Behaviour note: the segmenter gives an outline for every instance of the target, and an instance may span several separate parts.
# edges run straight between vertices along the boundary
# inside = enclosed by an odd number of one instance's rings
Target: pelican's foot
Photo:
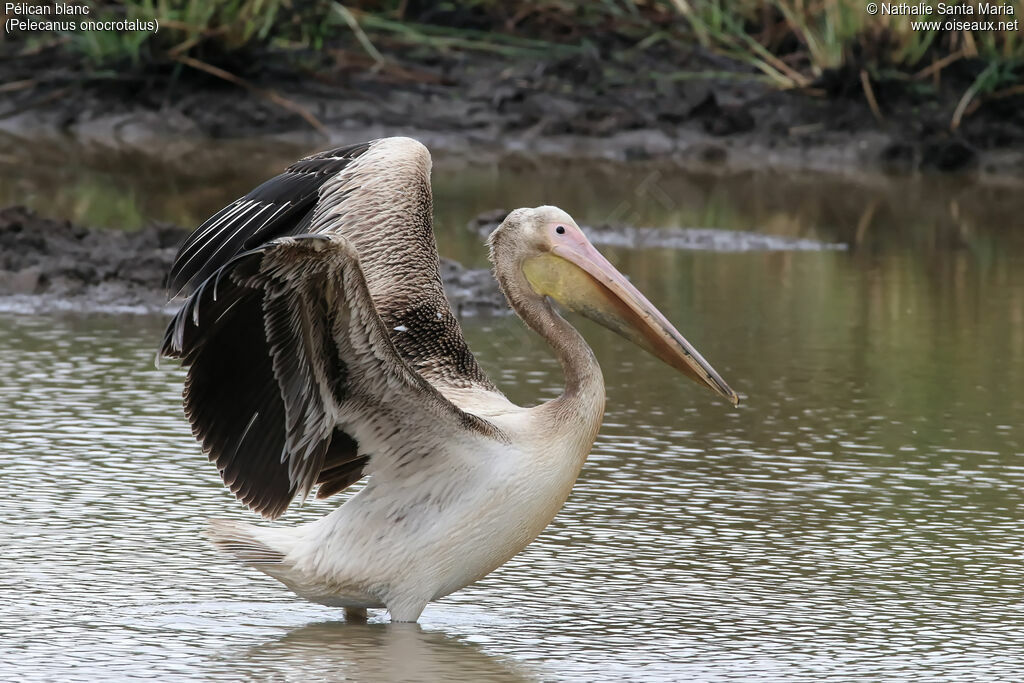
[[[347,623],[354,623],[365,624],[367,621],[367,609],[363,607],[344,607],[345,619]]]

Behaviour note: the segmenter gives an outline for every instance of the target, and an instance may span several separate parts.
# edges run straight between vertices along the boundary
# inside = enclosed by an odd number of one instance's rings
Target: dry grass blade
[[[0,85],[0,93],[12,92],[33,87],[39,82],[34,79],[24,79],[26,80],[13,81],[6,83]]]
[[[950,124],[950,131],[956,131],[959,127],[966,112],[969,113],[968,107],[981,89],[983,84],[989,75],[994,72],[998,65],[997,63],[992,63],[980,74],[962,96],[955,109]],[[971,113],[977,108],[976,107],[970,110]]]
[[[783,61],[771,53],[762,45],[746,34],[742,34],[741,37],[765,63],[770,66],[789,80],[792,85],[789,87],[805,87],[811,84],[811,80],[791,67]]]
[[[939,72],[947,66],[964,57],[964,53],[962,49],[954,52],[936,61],[914,74],[913,78],[917,80],[922,80],[927,78],[933,74]]]
[[[701,45],[705,47],[710,47],[710,42],[707,29],[686,0],[671,0],[673,5],[690,23],[694,30]]]
[[[1016,85],[994,92],[987,96],[987,99],[1000,99],[1017,95],[1024,95],[1024,85]]]
[[[874,116],[879,123],[884,123],[884,117],[880,110],[872,88],[869,75],[865,69],[860,69],[860,81],[869,106]]]
[[[178,55],[173,58],[183,64],[239,86],[281,107],[298,115],[326,138],[330,137],[329,133],[326,128],[313,114],[303,107],[279,95],[273,91],[263,89],[253,85],[241,77],[197,59],[183,55]]]
[[[223,35],[227,33],[227,27],[222,27],[212,30],[204,31],[188,39],[169,49],[167,53],[169,57],[174,58],[178,55],[187,52],[197,45],[208,39]]]
[[[368,30],[392,34],[400,42],[407,44],[421,44],[442,51],[452,48],[488,52],[514,57],[535,57],[539,55],[578,54],[582,48],[576,45],[478,30],[440,26],[413,22],[394,21],[372,13],[348,10]]]
[[[383,55],[377,50],[359,24],[355,17],[349,9],[337,1],[332,4],[332,9],[343,18],[355,35],[357,40],[370,57],[379,65],[385,62]]]

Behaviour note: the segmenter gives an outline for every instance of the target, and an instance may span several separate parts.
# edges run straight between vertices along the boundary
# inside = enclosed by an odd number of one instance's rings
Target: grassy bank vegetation
[[[243,77],[271,53],[275,63],[318,68],[343,53],[371,68],[385,68],[401,55],[405,64],[451,53],[488,53],[511,57],[542,58],[587,53],[626,63],[639,52],[654,51],[660,55],[685,54],[696,47],[746,65],[752,76],[786,89],[798,88],[829,95],[852,89],[863,94],[876,113],[875,89],[888,82],[926,93],[937,89],[947,73],[957,73],[963,94],[955,120],[981,99],[1024,93],[1024,41],[1019,30],[914,30],[911,22],[920,18],[866,12],[867,0],[529,0],[509,3],[502,0],[346,0],[342,3],[331,0],[120,0],[90,3],[93,17],[159,19],[159,34],[116,31],[78,32],[61,37],[68,48],[84,56],[95,73],[128,67],[140,70],[192,68],[244,84]],[[1012,5],[1013,15],[944,17],[935,13],[926,19],[1023,20],[1020,0],[994,0],[994,5]],[[663,76],[670,79],[714,78],[732,74],[673,68],[671,56],[665,60]]]

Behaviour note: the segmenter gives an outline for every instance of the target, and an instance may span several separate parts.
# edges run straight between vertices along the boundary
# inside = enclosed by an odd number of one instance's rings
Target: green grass
[[[1024,43],[1019,30],[961,32],[914,30],[912,23],[920,17],[868,14],[862,0],[672,0],[671,4],[679,8],[702,43],[748,63],[769,75],[782,87],[806,86],[828,70],[851,66],[865,69],[874,77],[914,74],[940,60],[975,59],[1002,64],[1004,70],[1020,67],[1024,59]],[[991,17],[1000,20],[1020,18],[1023,8],[1010,0],[1001,0],[1000,4],[1012,4],[1016,10],[1012,16]],[[925,20],[944,20],[950,18],[934,13]]]
[[[160,31],[155,34],[144,31],[77,31],[69,35],[72,49],[78,50],[97,67],[126,62],[136,66],[173,59],[177,55],[217,59],[236,54],[240,55],[269,46],[272,41],[286,34],[295,23],[312,33],[300,37],[309,40],[319,37],[316,19],[297,12],[289,0],[228,0],[224,2],[207,2],[203,0],[124,0],[120,2],[93,2],[92,18],[156,20],[160,21]]]
[[[846,68],[865,71],[871,80],[941,78],[944,69],[962,59],[979,61],[976,94],[997,93],[1019,82],[1024,65],[1024,42],[1019,31],[912,31],[910,16],[867,15],[865,0],[536,0],[509,2],[502,0],[443,0],[431,3],[412,0],[250,0],[119,0],[92,2],[92,17],[159,19],[161,28],[157,35],[143,32],[76,32],[67,36],[70,48],[82,54],[95,69],[129,66],[142,69],[187,58],[232,71],[272,52],[286,60],[303,55],[309,61],[328,46],[364,53],[379,65],[398,51],[488,53],[514,58],[542,58],[582,52],[601,52],[604,57],[628,61],[635,52],[666,45],[684,51],[696,43],[748,65],[781,88],[809,87],[831,70]],[[1014,5],[1015,14],[992,19],[1024,21],[1022,0],[993,0]],[[948,19],[934,13],[929,19]]]

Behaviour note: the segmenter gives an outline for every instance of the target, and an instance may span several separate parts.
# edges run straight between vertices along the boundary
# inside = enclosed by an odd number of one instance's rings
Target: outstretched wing
[[[188,369],[184,408],[197,437],[235,495],[254,510],[271,519],[281,515],[295,496],[304,497],[318,482],[329,495],[366,474],[386,471],[397,477],[417,471],[416,463],[433,462],[453,452],[479,451],[484,441],[505,438],[492,424],[454,406],[400,357],[375,309],[356,252],[346,238],[336,235],[306,235],[279,239],[232,258],[201,285],[174,318],[166,333],[161,354],[182,360]]]
[[[202,223],[182,245],[168,274],[167,288],[174,296],[193,293],[206,278],[240,252],[255,248],[277,237],[308,232],[309,219],[319,198],[319,190],[327,181],[350,165],[352,161],[367,151],[372,143],[362,143],[326,151],[304,158],[288,167],[284,173],[268,180],[222,209]]]
[[[323,152],[303,159],[205,221],[182,247],[167,279],[170,291],[188,294],[236,255],[277,237],[307,233],[345,236],[358,254],[371,298],[400,355],[422,376],[443,391],[447,387],[480,389],[500,393],[480,368],[464,340],[460,326],[447,301],[439,273],[439,260],[433,232],[430,178],[431,158],[425,146],[409,138],[386,138]]]

